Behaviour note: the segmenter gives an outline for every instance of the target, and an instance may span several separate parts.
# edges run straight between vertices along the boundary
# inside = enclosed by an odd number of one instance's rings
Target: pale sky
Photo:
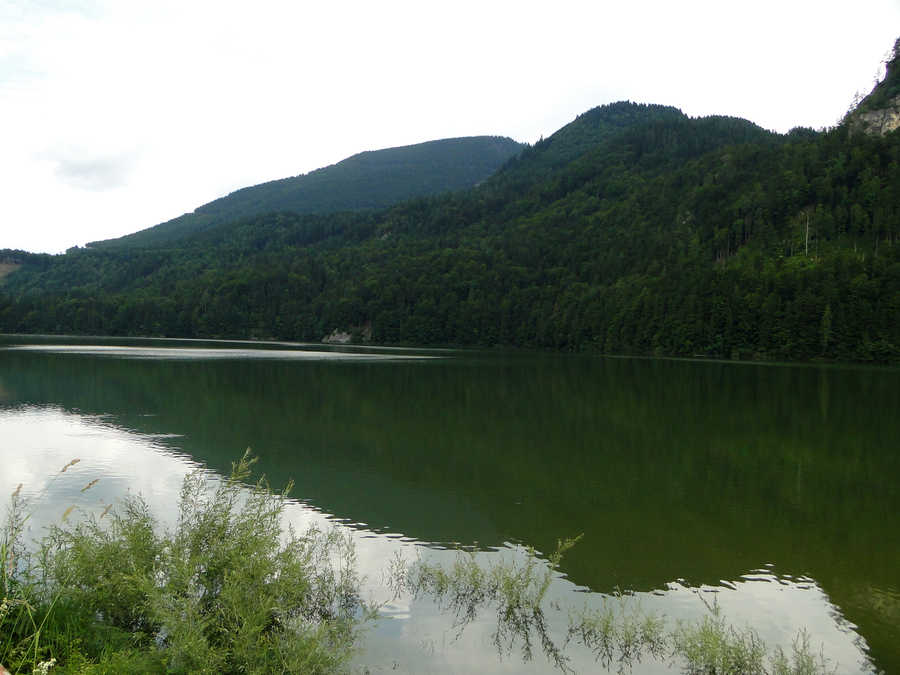
[[[167,220],[241,187],[307,172],[361,151],[458,136],[502,135],[530,143],[550,134],[593,106],[624,99],[672,105],[693,116],[716,114],[740,116],[781,133],[799,125],[819,128],[836,124],[857,92],[868,93],[900,30],[900,0],[760,0],[740,3],[723,0],[496,2],[288,0],[0,0],[0,247],[55,253],[90,241],[120,236]]]

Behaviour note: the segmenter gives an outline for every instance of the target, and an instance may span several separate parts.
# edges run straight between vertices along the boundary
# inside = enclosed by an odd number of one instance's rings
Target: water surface
[[[617,589],[631,589],[642,605],[674,618],[700,616],[705,610],[696,591],[715,596],[736,625],[753,624],[767,641],[787,645],[802,626],[844,672],[900,671],[900,503],[895,479],[900,473],[900,372],[888,369],[768,365],[517,353],[343,349],[307,345],[160,341],[42,340],[7,336],[0,345],[0,491],[11,491],[21,481],[32,495],[46,489],[41,518],[52,519],[96,476],[102,480],[89,494],[97,508],[130,489],[145,494],[165,518],[185,472],[198,465],[221,474],[250,445],[273,482],[296,480],[291,516],[297,523],[338,522],[357,531],[361,564],[375,596],[388,600],[379,580],[395,551],[450,560],[456,545],[476,548],[486,558],[521,555],[524,545],[551,552],[558,538],[584,533],[551,591],[563,606],[597,602]],[[525,665],[514,652],[500,659],[490,643],[491,617],[484,617],[459,636],[450,619],[425,599],[399,598],[371,632],[360,662],[376,671],[430,672],[551,670],[540,657]],[[47,488],[48,478],[74,455],[84,460]],[[590,655],[573,652],[573,665],[584,673],[596,668]],[[667,664],[642,664],[635,672],[664,672]]]

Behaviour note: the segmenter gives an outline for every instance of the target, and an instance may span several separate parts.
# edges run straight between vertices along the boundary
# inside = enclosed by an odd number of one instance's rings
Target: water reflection
[[[136,433],[116,426],[109,416],[73,414],[58,407],[24,406],[0,411],[0,436],[5,440],[0,455],[4,469],[0,477],[0,494],[10,494],[20,482],[32,505],[31,535],[37,538],[47,525],[58,522],[66,508],[73,503],[85,511],[97,511],[130,491],[144,495],[162,522],[172,524],[183,475],[199,466],[177,450],[178,435]],[[376,535],[357,522],[359,563],[369,582],[369,598],[384,605],[382,620],[369,636],[359,662],[374,672],[387,668],[404,672],[457,672],[471,668],[484,672],[545,672],[551,667],[541,656],[526,664],[508,655],[497,661],[491,654],[490,636],[496,631],[495,617],[489,612],[478,616],[462,631],[427,598],[393,597],[380,581],[390,561],[398,550],[409,558],[423,556],[449,564],[456,552],[436,549],[397,534]],[[653,593],[637,593],[629,601],[645,610],[681,618],[699,617],[704,610],[695,593],[715,593],[726,615],[738,616],[754,625],[770,644],[780,644],[801,624],[826,647],[828,656],[844,665],[865,665],[860,639],[813,579],[779,576],[766,567],[715,587],[692,588],[679,581]],[[567,609],[602,601],[603,597],[558,576],[550,590],[547,606],[555,608],[548,620],[558,642],[563,643]],[[337,520],[298,501],[287,508],[287,520],[300,531],[312,525],[327,525]],[[484,565],[496,557],[521,558],[527,554],[520,545],[506,544],[496,551],[477,554]],[[584,672],[594,669],[590,652],[572,646],[567,652],[575,669]],[[635,672],[666,672],[666,663],[644,663]],[[81,460],[61,474],[58,470],[75,458]],[[96,478],[97,483],[85,494],[81,489]]]
[[[553,357],[460,355],[443,359],[170,358],[173,349],[143,344],[139,360],[106,349],[0,350],[0,488],[8,495],[20,481],[39,492],[49,476],[76,455],[83,459],[54,484],[60,500],[46,503],[48,523],[79,496],[95,509],[131,488],[148,496],[165,519],[176,499],[182,476],[200,462],[220,473],[249,444],[262,456],[262,469],[277,481],[294,476],[299,500],[288,512],[297,524],[339,522],[357,531],[360,557],[374,596],[386,602],[381,575],[397,549],[452,561],[455,543],[482,549],[485,556],[515,555],[521,542],[551,551],[558,537],[585,532],[585,540],[570,554],[552,591],[562,604],[600,597],[618,587],[637,589],[636,599],[673,617],[701,615],[705,610],[694,591],[715,592],[728,616],[754,624],[766,639],[786,644],[803,624],[852,673],[869,647],[883,669],[898,662],[898,495],[893,479],[900,467],[895,451],[898,376],[879,372]],[[428,600],[402,597],[385,609],[390,616],[372,633],[364,659],[376,669],[445,672],[486,669],[491,617],[483,617],[460,637]],[[524,664],[493,659],[490,668],[520,672]],[[582,654],[580,671],[592,671],[590,654]],[[98,476],[102,480],[84,496],[79,489]],[[545,672],[547,663],[538,659],[527,668]]]
[[[167,446],[157,436],[125,430],[111,423],[109,416],[74,414],[59,407],[29,405],[11,409],[0,409],[0,458],[3,468],[0,474],[0,494],[9,496],[19,483],[33,513],[30,523],[32,532],[38,537],[45,526],[53,522],[58,523],[65,509],[73,503],[84,509],[102,511],[105,505],[132,491],[152,498],[162,521],[171,521],[175,515],[173,508],[178,496],[183,475],[197,466],[196,462]],[[83,493],[83,488],[96,478],[97,483]],[[60,472],[74,458],[79,462]]]
[[[55,354],[71,354],[101,356],[131,359],[200,360],[211,359],[239,359],[246,360],[265,359],[288,360],[388,360],[395,361],[438,358],[430,355],[414,354],[347,353],[329,350],[287,349],[232,348],[223,346],[218,348],[125,346],[119,345],[89,345],[25,344],[7,346],[8,350],[40,352]]]

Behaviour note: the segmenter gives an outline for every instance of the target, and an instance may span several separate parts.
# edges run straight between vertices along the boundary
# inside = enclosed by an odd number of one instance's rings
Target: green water
[[[107,473],[126,475],[134,458],[114,433],[150,441],[152,462],[197,462],[223,473],[246,446],[252,446],[275,484],[293,477],[301,509],[347,524],[386,550],[395,541],[434,551],[455,543],[491,551],[521,543],[550,551],[559,537],[585,533],[563,564],[569,587],[599,595],[626,588],[658,598],[664,612],[678,617],[685,602],[678,589],[720,588],[731,612],[787,642],[797,626],[822,627],[822,641],[847,640],[889,673],[900,669],[900,371],[858,367],[792,366],[503,353],[373,351],[296,353],[291,346],[199,343],[69,341],[66,349],[30,338],[6,337],[0,343],[0,455],[3,490],[61,457],[47,453],[79,436],[57,419],[91,421]],[[402,651],[381,664],[424,671],[425,655],[453,670],[455,644],[416,634],[408,607],[375,633]],[[521,667],[481,645],[478,657],[485,670]],[[153,463],[142,489],[157,490],[166,470]],[[840,673],[867,669],[866,664],[841,662]],[[28,469],[21,468],[23,447],[34,456]],[[780,606],[766,594],[785,588]],[[856,659],[848,648],[837,648],[837,657]],[[372,555],[372,574],[385,555]]]

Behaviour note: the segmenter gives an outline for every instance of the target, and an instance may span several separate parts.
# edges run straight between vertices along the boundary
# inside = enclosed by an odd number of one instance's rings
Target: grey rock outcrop
[[[858,112],[853,117],[850,124],[851,131],[855,132],[860,131],[872,135],[883,136],[900,127],[900,94],[889,101],[888,105],[882,108]]]

